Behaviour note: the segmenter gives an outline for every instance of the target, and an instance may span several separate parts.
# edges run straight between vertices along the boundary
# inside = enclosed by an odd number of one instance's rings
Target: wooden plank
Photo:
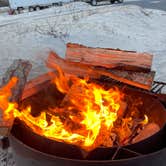
[[[120,82],[127,84],[144,89],[149,90],[151,89],[152,84],[154,76],[154,72],[147,73],[133,72],[136,74],[132,74],[127,71],[113,70],[106,70],[103,68],[95,68],[94,66],[80,63],[78,62],[73,62],[60,58],[56,53],[52,52],[51,52],[46,62],[47,66],[53,69],[57,69],[57,66],[60,66],[65,73],[77,75],[78,76],[94,78],[98,78],[101,76],[106,76]]]
[[[140,53],[129,51],[124,51],[117,49],[96,48],[88,47],[82,45],[69,43],[67,45],[66,55],[66,59],[73,62],[79,62],[85,64],[89,64],[95,66],[100,66],[108,68],[124,70],[128,70],[145,72],[149,72],[151,69],[152,64],[152,60],[153,56],[147,53]]]
[[[19,103],[20,97],[21,99],[22,92],[26,83],[28,74],[31,69],[32,66],[29,61],[21,60],[15,60],[12,65],[8,68],[2,79],[2,81],[0,91],[0,136],[6,136],[8,135],[13,124],[14,119],[15,118],[11,116],[9,119],[6,119],[4,112],[7,108],[8,106],[8,101],[14,103]],[[4,97],[6,100],[6,104],[3,99]]]

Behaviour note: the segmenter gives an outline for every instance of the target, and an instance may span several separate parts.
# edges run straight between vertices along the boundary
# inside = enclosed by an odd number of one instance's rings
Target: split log
[[[20,60],[15,60],[12,65],[8,68],[2,79],[2,81],[0,91],[1,92],[0,95],[3,95],[5,91],[5,93],[10,93],[11,91],[11,97],[10,95],[6,96],[9,97],[6,99],[10,102],[15,103],[19,103],[20,97],[21,99],[22,92],[26,83],[28,74],[31,69],[32,66],[29,61],[22,60],[18,59]],[[4,136],[8,135],[13,124],[14,119],[12,116],[11,119],[7,120],[4,119],[4,108],[1,104],[0,109],[0,136]],[[14,87],[10,86],[9,85],[12,80],[14,83]],[[10,87],[12,88],[10,89],[6,89]]]
[[[98,78],[102,77],[100,76],[105,76],[114,80],[137,87],[148,90],[150,90],[152,85],[154,76],[154,72],[145,73],[137,72],[114,70],[106,70],[103,68],[95,68],[94,66],[80,63],[78,62],[73,62],[60,58],[56,53],[52,52],[51,52],[48,57],[47,61],[46,62],[47,66],[51,68],[56,69],[57,67],[56,68],[57,65],[61,67],[64,72],[68,74],[71,74],[83,77]]]
[[[112,69],[119,69],[143,72],[149,72],[151,69],[152,64],[152,60],[153,56],[147,53],[139,53],[131,51],[124,51],[117,49],[97,48],[87,47],[82,45],[69,43],[67,45],[66,55],[66,59],[73,62],[79,62],[85,64],[89,64],[95,66],[100,66]]]

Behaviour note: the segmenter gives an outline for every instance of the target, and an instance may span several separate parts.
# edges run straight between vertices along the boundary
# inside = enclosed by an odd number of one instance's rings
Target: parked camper
[[[9,5],[12,10],[17,13],[21,13],[21,11],[23,11],[25,9],[29,9],[30,12],[36,10],[40,10],[41,8],[45,8],[50,6],[52,5],[56,6],[54,5],[62,5],[62,3],[66,3],[72,1],[70,0],[9,0]]]

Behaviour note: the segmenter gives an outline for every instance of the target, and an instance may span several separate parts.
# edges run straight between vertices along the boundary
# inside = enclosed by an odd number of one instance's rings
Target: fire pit
[[[146,94],[142,92],[136,90],[130,89],[125,89],[126,93],[130,94],[136,98],[140,97],[144,99],[144,103],[142,107],[147,114],[150,121],[159,124],[161,130],[152,136],[144,140],[137,143],[125,146],[121,146],[107,147],[99,147],[95,149],[87,154],[84,154],[82,150],[76,146],[71,145],[58,142],[45,138],[34,133],[28,128],[24,125],[20,124],[20,121],[17,121],[14,126],[11,133],[10,137],[11,144],[15,152],[15,156],[18,166],[24,165],[27,166],[33,163],[34,166],[41,165],[73,165],[110,165],[129,165],[129,166],[133,164],[137,165],[141,165],[146,163],[146,165],[154,165],[154,166],[159,164],[164,166],[165,162],[164,157],[166,152],[165,145],[166,131],[165,124],[166,114],[165,109],[161,103],[152,95]]]
[[[123,52],[117,50],[119,60],[110,65],[110,63],[102,63],[98,66],[91,66],[86,58],[81,60],[82,62],[75,62],[62,59],[51,52],[46,63],[48,67],[54,68],[54,71],[44,74],[26,84],[22,97],[22,101],[20,95],[26,82],[25,80],[29,67],[26,69],[29,64],[22,62],[15,66],[8,73],[4,80],[4,85],[1,89],[0,94],[1,109],[3,110],[1,126],[1,134],[6,134],[8,129],[10,133],[9,139],[15,152],[15,156],[18,166],[26,165],[32,165],[36,166],[41,165],[73,165],[127,165],[164,165],[165,146],[166,128],[166,112],[163,103],[165,101],[155,94],[149,91],[153,81],[154,74],[150,69],[151,59],[149,55],[144,54],[145,62],[137,61],[137,54],[132,52],[127,52],[131,57],[125,62]],[[117,52],[113,49],[103,50],[97,48],[97,51],[104,53]],[[75,46],[82,51],[86,53],[88,48],[81,46]],[[70,51],[68,51],[68,56],[73,50],[74,45],[69,45]]]

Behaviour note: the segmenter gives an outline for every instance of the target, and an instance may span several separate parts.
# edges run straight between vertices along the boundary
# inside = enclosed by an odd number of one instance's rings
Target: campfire
[[[29,83],[25,87],[22,97],[20,95],[26,82],[25,80],[21,83],[20,75],[11,75],[0,89],[0,109],[3,113],[1,127],[4,133],[12,127],[14,119],[19,121],[26,126],[33,132],[48,139],[67,144],[75,145],[84,151],[89,152],[99,147],[120,147],[136,143],[154,134],[160,130],[160,125],[152,121],[150,117],[143,108],[144,102],[142,98],[135,98],[124,89],[130,85],[146,90],[150,89],[153,81],[154,73],[150,71],[151,58],[149,55],[143,54],[145,59],[144,64],[138,59],[137,62],[133,61],[139,57],[132,52],[127,52],[127,54],[134,55],[126,61],[121,58],[121,62],[118,61],[122,53],[117,49],[117,60],[113,54],[112,64],[106,60],[106,55],[103,61],[99,62],[99,56],[98,54],[88,57],[89,54],[86,54],[87,48],[83,46],[76,45],[78,48],[73,51],[74,45],[68,45],[67,60],[62,59],[55,53],[51,52],[46,62],[48,67],[54,70],[40,77],[40,80],[49,81],[49,86],[51,90],[45,90],[44,86],[40,86],[40,84],[28,90],[28,86],[33,84],[36,80]],[[108,55],[107,54],[112,51],[114,54],[115,50],[110,49],[106,50],[97,49],[94,51]],[[82,50],[80,52],[85,54],[85,56],[81,58],[78,54],[78,49]],[[92,50],[90,49],[88,53],[93,53]],[[117,81],[123,83],[118,85]],[[77,55],[77,59],[73,57]],[[92,62],[92,58],[94,59],[94,63]],[[23,62],[24,66],[25,68],[25,62]],[[117,80],[115,82],[111,80]]]

